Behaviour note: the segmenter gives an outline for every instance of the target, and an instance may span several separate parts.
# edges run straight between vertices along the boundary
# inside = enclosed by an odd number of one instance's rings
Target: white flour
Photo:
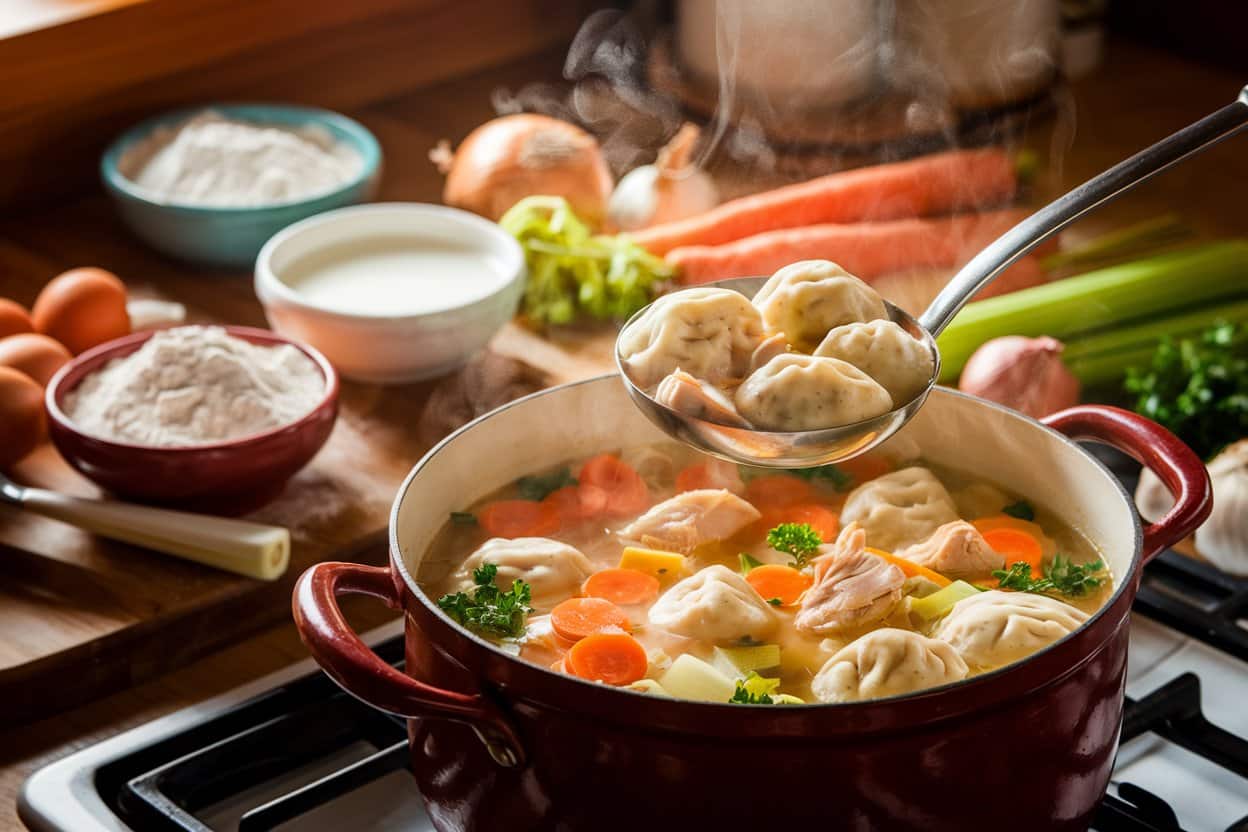
[[[133,354],[114,360],[84,378],[66,397],[63,406],[70,419],[84,432],[105,439],[152,446],[200,445],[240,438],[292,423],[310,412],[324,397],[325,381],[314,361],[292,346],[260,347],[232,336],[220,327],[187,326],[158,332]]]
[[[202,206],[239,207],[278,204],[325,194],[347,183],[361,171],[363,161],[355,151],[335,141],[325,130],[314,126],[295,128],[261,125],[229,119],[207,110],[178,125],[159,128],[125,152],[118,164],[119,171],[159,201]]]

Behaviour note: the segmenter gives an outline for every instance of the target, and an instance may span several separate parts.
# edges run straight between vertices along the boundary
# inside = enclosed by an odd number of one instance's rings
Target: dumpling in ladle
[[[799,350],[809,351],[819,344],[831,329],[844,324],[888,318],[887,310],[879,294],[864,282],[850,274],[837,264],[824,260],[798,261],[777,271],[756,294],[753,301],[768,332],[781,333]]]
[[[874,320],[867,322],[856,322],[835,327],[826,336],[813,354],[839,359],[851,364],[863,371],[888,391],[896,407],[906,404],[927,388],[934,372],[934,358],[924,343],[912,336],[892,320]]]
[[[750,375],[735,391],[736,410],[756,428],[775,431],[793,431],[816,430],[847,425],[887,413],[894,405],[887,391],[862,371],[852,365],[837,359],[792,353],[777,356]]]

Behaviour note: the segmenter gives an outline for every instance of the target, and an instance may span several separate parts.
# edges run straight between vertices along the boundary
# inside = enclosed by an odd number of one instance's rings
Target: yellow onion
[[[958,385],[960,390],[1010,407],[1034,418],[1039,418],[1078,403],[1080,388],[1078,380],[1063,363],[1060,357],[1063,347],[1062,343],[1050,337],[1030,338],[1019,336],[1005,336],[988,341],[979,347],[964,366]]]
[[[659,153],[655,164],[638,167],[624,176],[613,191],[608,204],[608,217],[611,228],[620,231],[631,231],[675,221],[706,212],[718,205],[718,192],[711,177],[697,166],[691,157],[699,136],[698,127],[686,123]]]
[[[430,158],[446,176],[443,198],[444,203],[496,220],[521,199],[533,195],[561,196],[568,201],[578,217],[596,227],[603,221],[613,181],[596,139],[575,125],[550,117],[533,114],[515,114],[494,119],[474,129],[453,154],[445,141],[430,153]]]

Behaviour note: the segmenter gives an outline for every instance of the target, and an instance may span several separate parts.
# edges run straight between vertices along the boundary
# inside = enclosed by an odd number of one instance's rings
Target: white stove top
[[[308,673],[315,667],[308,661],[69,756],[34,774],[24,787],[18,807],[25,823],[40,832],[124,832],[129,828],[106,807],[93,785],[93,772],[100,766],[165,736],[169,736],[251,697]],[[1122,781],[1135,784],[1163,798],[1174,809],[1183,828],[1195,832],[1223,830],[1248,814],[1248,788],[1241,778],[1153,734],[1146,733],[1122,745],[1111,791]],[[1195,673],[1201,679],[1204,713],[1212,722],[1240,736],[1248,736],[1248,664],[1136,614],[1132,626],[1127,693],[1139,699],[1185,672]],[[432,829],[412,781],[404,772],[394,772],[277,828],[281,829],[349,829],[361,832],[425,832]],[[212,829],[236,829],[241,812],[362,758],[377,749],[363,743],[339,755],[198,813],[199,819]],[[369,633],[369,642],[379,641],[399,633],[398,622]]]

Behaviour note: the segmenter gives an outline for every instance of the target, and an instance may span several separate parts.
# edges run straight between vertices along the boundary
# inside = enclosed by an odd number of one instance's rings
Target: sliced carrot
[[[603,454],[592,458],[583,465],[578,478],[581,484],[602,489],[606,495],[605,513],[611,516],[626,517],[635,515],[649,506],[650,500],[649,491],[642,477],[630,466],[618,457],[610,454]]]
[[[628,615],[619,607],[610,601],[600,598],[590,597],[588,598],[571,598],[560,603],[553,608],[550,614],[551,627],[557,635],[570,641],[576,641],[592,634],[608,630],[627,630],[629,626]]]
[[[870,221],[955,213],[959,209],[1004,203],[1014,194],[1017,181],[1012,158],[998,149],[950,152],[830,174],[801,183],[733,199],[708,212],[636,232],[631,237],[651,253],[662,255],[677,247],[717,245],[775,229],[796,228],[823,223],[862,223]]]
[[[554,506],[534,501],[520,500],[505,500],[489,503],[477,513],[478,522],[491,536],[507,538],[547,536],[557,531],[560,525],[559,515]]]
[[[877,454],[867,454],[836,463],[837,468],[852,478],[852,486],[857,486],[888,473],[893,469],[888,460]]]
[[[771,603],[773,599],[778,599],[781,605],[789,606],[797,603],[801,596],[813,583],[812,577],[789,566],[778,564],[766,564],[754,568],[746,575],[746,579],[764,599]]]
[[[566,666],[572,674],[582,678],[618,686],[630,684],[644,677],[650,664],[645,648],[633,636],[620,632],[601,632],[586,636],[573,646],[565,659]]]
[[[982,532],[983,538],[990,548],[1004,556],[1006,567],[1021,561],[1030,564],[1032,577],[1043,577],[1042,567],[1043,563],[1043,550],[1039,541],[1031,535],[1018,529],[1003,526]]]
[[[645,603],[658,596],[660,588],[660,582],[657,577],[634,569],[618,568],[608,568],[595,573],[588,578],[583,585],[582,592],[587,596],[604,599],[616,604],[627,605]]]
[[[742,483],[737,467],[732,463],[720,460],[713,460],[685,467],[676,477],[676,488],[680,492],[702,489],[727,489],[736,492],[740,490]]]
[[[814,503],[783,506],[768,506],[761,510],[761,518],[751,527],[756,535],[765,535],[767,531],[783,523],[805,523],[813,527],[825,543],[834,542],[839,531],[839,515],[827,507]]]
[[[877,548],[867,547],[866,551],[883,559],[887,562],[898,566],[906,577],[922,577],[942,587],[949,585],[952,581],[948,578],[935,571],[907,559]]]
[[[745,498],[761,511],[770,507],[785,506],[813,502],[817,497],[817,492],[809,482],[793,476],[780,474],[757,477],[751,480],[746,487]]]
[[[601,515],[607,506],[608,496],[603,489],[593,485],[580,484],[561,488],[548,495],[542,502],[553,506],[563,525],[572,525]]]

